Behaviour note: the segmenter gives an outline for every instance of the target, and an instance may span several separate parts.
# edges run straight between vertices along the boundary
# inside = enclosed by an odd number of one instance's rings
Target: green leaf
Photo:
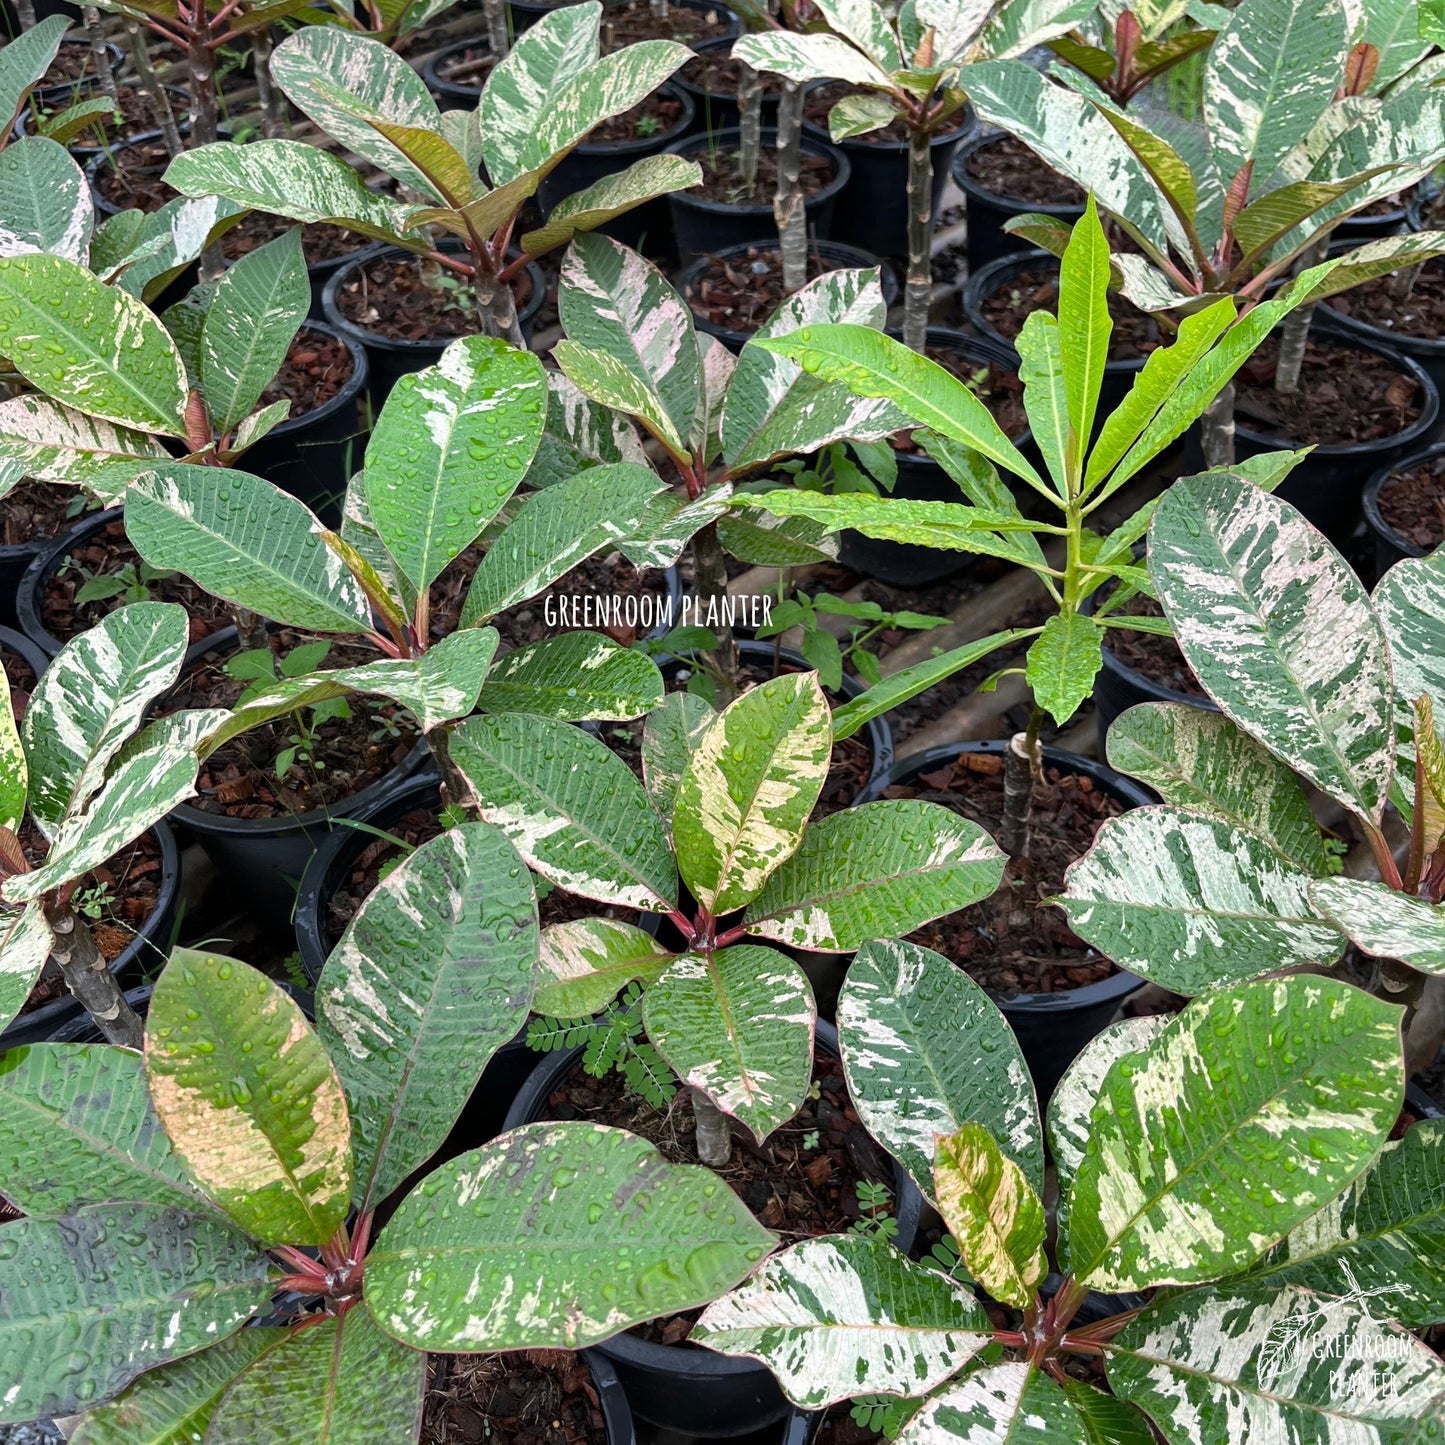
[[[1167,802],[1218,817],[1269,842],[1291,865],[1317,877],[1327,873],[1333,860],[1296,775],[1224,716],[1188,704],[1148,703],[1129,708],[1111,725],[1106,743],[1110,765],[1154,789]]]
[[[19,463],[33,480],[81,485],[108,503],[120,500],[133,478],[171,456],[158,439],[92,418],[38,394],[28,393],[0,402],[0,458]]]
[[[67,15],[55,14],[47,17],[21,33],[10,37],[0,56],[0,122],[8,133],[25,104],[31,89],[43,79],[57,54],[62,40],[71,22]]]
[[[1084,1426],[1068,1396],[1050,1377],[1026,1363],[1014,1362],[989,1365],[969,1373],[941,1392],[934,1394],[898,1437],[900,1445],[1027,1445],[1086,1445]]]
[[[1445,972],[1445,908],[1377,882],[1341,877],[1320,879],[1310,886],[1311,897],[1316,905],[1355,945],[1370,955],[1401,960],[1416,969],[1430,973]]]
[[[1062,1382],[1063,1392],[1079,1417],[1083,1432],[1079,1439],[1086,1445],[1155,1445],[1156,1437],[1149,1421],[1136,1407],[1083,1381],[1067,1377]]]
[[[636,567],[675,567],[692,538],[704,527],[726,517],[733,495],[732,483],[721,481],[710,485],[693,502],[685,501],[685,495],[671,489],[657,493],[647,504],[636,532],[621,545],[622,552]],[[722,545],[735,557],[726,543]]]
[[[9,1024],[24,1005],[48,958],[54,940],[42,907],[37,901],[18,909],[0,911],[0,1029]]]
[[[828,703],[814,673],[775,677],[735,699],[710,725],[691,754],[676,794],[673,831],[680,873],[699,903],[717,916],[741,906],[759,895],[770,873],[797,850],[827,772],[832,739]]]
[[[526,713],[567,721],[634,718],[661,702],[665,684],[653,659],[594,632],[576,631],[542,639],[506,654],[491,670],[477,705],[481,711]]]
[[[860,135],[869,134],[890,124],[899,115],[895,103],[886,94],[866,93],[846,95],[835,103],[828,115],[830,140],[835,144]]]
[[[95,212],[84,175],[60,143],[44,137],[26,136],[11,142],[0,154],[0,257],[40,252],[86,265]]]
[[[213,595],[286,624],[322,632],[364,633],[372,629],[371,609],[363,591],[320,537],[321,525],[305,505],[268,482],[243,472],[176,462],[161,465],[135,483],[126,498],[127,535],[143,557],[154,566],[182,571]]]
[[[823,33],[802,34],[773,29],[766,33],[745,35],[734,44],[733,54],[756,71],[780,75],[799,83],[830,79],[883,90],[893,89],[890,77],[862,52],[839,37]]]
[[[1095,412],[1103,379],[1112,327],[1107,301],[1111,270],[1109,246],[1095,207],[1094,197],[1090,196],[1060,264],[1059,326],[1069,417],[1077,447],[1082,451],[1092,436]]]
[[[872,939],[905,935],[928,921],[992,895],[1002,879],[1005,857],[985,831],[973,822],[934,804],[905,800],[874,802],[820,819],[808,829],[798,850],[772,874],[762,891],[749,906],[743,922],[747,930],[795,948],[849,953]],[[846,871],[838,865],[846,857]]]
[[[623,461],[646,464],[647,459],[631,421],[609,408],[594,402],[561,371],[549,371],[547,415],[543,435],[526,480],[527,487],[538,489],[553,486],[590,467]]]
[[[16,833],[25,815],[29,782],[29,770],[26,753],[17,730],[12,701],[8,687],[0,690],[0,757],[0,827]]]
[[[1070,1199],[1072,1262],[1081,1281],[1099,1290],[1125,1290],[1212,1280],[1240,1271],[1336,1195],[1364,1169],[1392,1129],[1404,1095],[1397,1009],[1332,978],[1297,976],[1242,984],[1199,997],[1145,1049],[1116,1060],[1101,1087]]]
[[[11,1422],[69,1414],[117,1392],[144,1369],[215,1344],[269,1300],[271,1264],[255,1245],[222,1221],[155,1204],[110,1203],[77,1210],[61,1220],[20,1219],[0,1227],[0,1368],[9,1382],[0,1407],[0,1421]]]
[[[566,244],[580,233],[590,232],[651,199],[700,184],[702,176],[699,164],[676,155],[662,154],[644,157],[620,171],[605,176],[583,190],[571,194],[553,206],[543,227],[523,234],[520,244],[525,255],[538,256]]]
[[[1065,381],[1060,327],[1053,315],[1041,310],[1029,313],[1015,341],[1015,347],[1020,358],[1019,376],[1024,388],[1024,402],[1031,432],[1039,447],[1058,494],[1067,495],[1070,489],[1071,467],[1077,459],[1078,443],[1072,430]],[[948,446],[947,438],[939,438]]]
[[[1119,134],[1142,165],[1173,212],[1181,229],[1190,240],[1192,256],[1197,257],[1198,249],[1192,245],[1198,237],[1197,227],[1199,206],[1198,182],[1189,164],[1167,140],[1121,113],[1110,104],[1100,103],[1101,113]]]
[[[67,147],[89,131],[94,135],[98,128],[103,135],[103,126],[115,124],[120,115],[114,102],[102,94],[70,105],[58,113],[41,119],[38,124],[39,133]]]
[[[986,1128],[971,1122],[937,1141],[934,1170],[935,1197],[938,1209],[968,1271],[993,1296],[1020,1309],[1028,1308],[1048,1268],[1043,1249],[1046,1225],[1043,1205],[1016,1162],[1004,1155]]]
[[[146,1024],[146,1065],[156,1112],[193,1178],[238,1224],[266,1244],[321,1244],[329,1241],[344,1221],[351,1194],[352,1164],[348,1110],[334,1066],[293,999],[246,963],[208,953],[176,948],[155,987]]]
[[[838,1002],[839,1039],[850,1095],[866,1128],[901,1163],[925,1195],[932,1195],[935,1142],[970,1122],[982,1123],[1023,1171],[1034,1191],[1042,1190],[1044,1165],[1041,1130],[1033,1085],[1016,1038],[992,1001],[966,974],[938,954],[909,942],[883,941],[863,945],[851,965]]]
[[[353,1202],[362,1213],[376,1206],[440,1148],[490,1059],[524,1025],[531,1001],[539,938],[533,884],[513,846],[494,827],[470,822],[425,843],[391,872],[363,902],[327,962],[317,986],[317,1032],[337,1067],[352,1122],[355,1164]]]
[[[486,190],[475,169],[442,132],[440,118],[436,126],[399,124],[371,116],[366,122],[394,146],[419,171],[428,178],[428,192],[449,207],[459,208],[467,206]]]
[[[711,724],[716,712],[709,702],[695,694],[681,692],[668,694],[648,715],[644,729],[641,753],[645,786],[654,808],[670,830],[677,793],[691,755]]]
[[[450,343],[436,365],[400,378],[388,397],[367,447],[367,494],[372,522],[385,546],[415,588],[424,589],[475,540],[521,483],[536,451],[546,414],[546,380],[540,359],[493,337],[471,336]]]
[[[870,0],[819,0],[817,8],[831,30],[846,38],[881,69],[890,72],[903,68],[905,59],[887,13]],[[919,14],[922,23],[934,23],[932,18]],[[951,54],[951,48],[944,48],[940,37],[940,49],[943,54]],[[963,9],[977,10],[977,4]]]
[[[0,350],[33,385],[56,400],[96,418],[170,436],[183,436],[186,383],[181,357],[159,321],[136,299],[101,282],[82,266],[56,255],[0,256]]]
[[[1027,656],[1026,677],[1036,702],[1050,713],[1058,725],[1063,726],[1092,693],[1095,678],[1102,663],[1102,626],[1092,617],[1076,612],[1049,615],[1039,636],[1030,647]]]
[[[450,739],[451,758],[472,786],[482,817],[504,831],[528,865],[558,886],[581,896],[649,911],[665,912],[677,905],[677,874],[665,834],[642,788],[624,761],[596,738],[571,725],[548,719],[505,714],[470,718],[459,725]]]
[[[680,955],[643,995],[643,1019],[648,1038],[682,1081],[708,1096],[717,1107],[746,1126],[759,1144],[798,1112],[810,1084],[816,1009],[807,977],[793,960],[770,948],[745,944],[719,950]]]
[[[937,1388],[987,1342],[991,1328],[980,1306],[964,1289],[939,1272],[914,1263],[887,1242],[851,1233],[804,1240],[771,1257],[749,1281],[707,1307],[688,1340],[728,1356],[755,1359],[769,1367],[786,1397],[801,1409],[817,1409],[863,1394],[918,1396]]]
[[[537,991],[532,1007],[538,1014],[566,1019],[583,1018],[600,1012],[635,978],[651,985],[661,974],[674,957],[653,935],[620,920],[598,917],[571,920],[548,927],[541,934]]]
[[[417,1348],[467,1351],[586,1346],[649,1318],[704,1304],[734,1285],[767,1253],[775,1238],[754,1221],[735,1194],[701,1166],[669,1165],[651,1144],[618,1129],[573,1122],[528,1124],[442,1166],[404,1201],[367,1258],[367,1300],[381,1327]]]
[[[1445,707],[1445,553],[1421,558],[1403,559],[1388,570],[1374,592],[1373,603],[1388,642],[1389,657],[1400,707],[1404,708],[1422,695],[1429,695],[1437,706]]]
[[[1149,569],[1180,647],[1202,685],[1237,724],[1325,792],[1375,824],[1383,811],[1393,770],[1392,688],[1385,636],[1351,567],[1293,507],[1240,479],[1217,472],[1179,481],[1160,501],[1150,526]]]

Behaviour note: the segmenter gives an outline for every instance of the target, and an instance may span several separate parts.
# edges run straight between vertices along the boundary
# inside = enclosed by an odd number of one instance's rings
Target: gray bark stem
[[[739,167],[743,184],[750,193],[756,187],[761,143],[761,114],[763,87],[761,76],[741,61],[737,95],[740,118],[739,153]]]
[[[263,27],[252,34],[253,67],[261,113],[261,127],[263,136],[268,139],[290,139],[290,127],[284,112],[284,103],[272,81],[269,68],[273,47],[270,29]]]
[[[124,23],[132,57],[137,71],[138,84],[156,126],[161,130],[168,154],[173,158],[182,152],[183,144],[169,96],[156,71],[145,30],[137,21],[127,18]]]
[[[1294,309],[1281,323],[1279,347],[1275,378],[1275,389],[1282,394],[1295,394],[1298,390],[1302,364],[1317,302]],[[1322,238],[1307,249],[1300,257],[1295,266],[1296,275],[1327,258],[1328,238]]]
[[[1390,300],[1398,305],[1403,305],[1409,301],[1419,277],[1424,268],[1425,262],[1418,262],[1397,272],[1391,277],[1386,286],[1386,293]]]
[[[695,533],[692,544],[696,590],[701,603],[716,600],[722,607],[728,599],[725,553],[718,536],[716,523],[712,523]],[[715,630],[719,639],[718,664],[724,680],[723,695],[717,699],[719,708],[731,701],[737,692],[738,658],[736,640],[731,626],[723,625]]]
[[[695,1140],[699,1161],[714,1168],[726,1165],[731,1157],[731,1140],[728,1119],[704,1093],[694,1087],[691,1094],[695,1123]]]
[[[16,7],[16,15],[20,30],[22,34],[35,27],[38,22],[33,0],[17,0]]]
[[[1408,1078],[1428,1067],[1434,1060],[1445,1043],[1445,977],[1431,976],[1424,983],[1419,1000],[1405,1030],[1405,1071]]]
[[[1232,380],[1218,394],[1201,415],[1200,421],[1203,450],[1207,467],[1212,469],[1233,466],[1235,459],[1235,388]]]
[[[100,12],[95,6],[82,6],[82,15],[100,88],[104,95],[113,101],[118,101],[116,86],[109,53],[101,27]]]
[[[199,35],[192,33],[187,55],[190,89],[190,124],[189,147],[198,148],[214,143],[218,138],[218,116],[214,69],[214,54]],[[202,281],[215,281],[224,273],[224,260],[219,246],[211,246],[202,254],[199,264],[199,276]]]
[[[483,0],[483,9],[486,25],[489,47],[497,62],[506,57],[510,49],[507,24],[507,8],[505,0]]]
[[[929,135],[919,127],[910,131],[907,189],[908,238],[908,269],[905,293],[904,342],[911,349],[923,355],[925,349],[932,287],[931,263],[932,161]]]
[[[1011,857],[1027,856],[1030,839],[1033,789],[1035,776],[1042,770],[1042,750],[1035,732],[1031,729],[1029,733],[1019,732],[1012,737],[1005,752],[1003,816],[998,837],[999,846]]]
[[[773,208],[778,230],[785,291],[790,295],[802,288],[807,282],[807,230],[805,200],[801,179],[802,126],[804,114],[804,87],[795,81],[785,79],[778,109],[777,145],[779,173]]]
[[[68,905],[54,904],[45,911],[55,939],[50,955],[60,970],[70,991],[90,1016],[108,1042],[136,1049],[144,1046],[144,1029],[140,1019],[127,1003],[114,975],[100,952],[88,927]]]
[[[482,334],[501,338],[520,349],[526,350],[526,343],[521,330],[511,286],[478,266],[473,279],[473,288]]]

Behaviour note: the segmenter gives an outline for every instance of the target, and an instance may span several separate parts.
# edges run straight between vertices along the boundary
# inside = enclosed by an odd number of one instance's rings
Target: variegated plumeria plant
[[[1425,178],[1445,157],[1445,92],[1427,85],[1400,85],[1386,98],[1365,94],[1381,53],[1369,42],[1374,68],[1351,50],[1354,22],[1375,7],[1352,8],[1342,0],[1242,0],[1215,41],[1204,67],[1202,127],[1195,127],[1164,112],[1126,113],[1080,72],[1056,67],[1056,80],[1017,60],[985,62],[969,72],[970,96],[979,116],[1020,138],[1057,170],[1092,193],[1138,249],[1115,254],[1112,263],[1122,295],[1142,310],[1185,317],[1227,295],[1247,304],[1259,301],[1286,274],[1324,260],[1332,230],[1344,218]],[[1281,391],[1296,390],[1314,302],[1445,251],[1445,232],[1432,231],[1375,240],[1356,249],[1306,298],[1281,332],[1276,384]],[[1224,385],[1201,421],[1207,465],[1230,466],[1234,460],[1234,389]],[[1068,236],[1055,219],[1032,214],[1008,222],[1011,232],[1060,254]],[[1406,35],[1407,52],[1419,59],[1419,36]]]
[[[579,896],[664,917],[682,936],[677,948],[639,927],[611,918],[579,919],[544,929],[536,1009],[551,1018],[580,1018],[599,1012],[632,980],[643,980],[642,1022],[652,1046],[692,1090],[698,1154],[705,1164],[728,1161],[730,1115],[760,1142],[799,1111],[810,1083],[816,1008],[807,975],[789,956],[752,938],[810,951],[847,952],[876,937],[903,933],[993,893],[1002,876],[1004,857],[978,825],[935,804],[912,801],[875,802],[808,823],[827,774],[834,735],[829,705],[813,672],[776,677],[734,699],[720,714],[689,692],[670,695],[647,719],[642,741],[643,783],[604,743],[578,729],[535,717],[479,717],[460,724],[451,743],[454,763],[470,781],[482,815],[505,833],[537,874]]]
[[[1445,1035],[1445,766],[1434,716],[1445,718],[1445,555],[1404,561],[1388,571],[1370,598],[1342,556],[1293,508],[1236,477],[1218,474],[1182,480],[1161,501],[1150,526],[1149,571],[1179,646],[1221,714],[1156,704],[1133,709],[1117,720],[1108,737],[1110,760],[1155,788],[1167,804],[1105,823],[1089,853],[1071,868],[1061,900],[1075,931],[1115,961],[1185,996],[1281,969],[1332,966],[1351,943],[1376,959],[1372,988],[1384,997],[1408,1006],[1405,1059],[1411,1073],[1433,1060]],[[1295,773],[1339,805],[1369,842],[1381,882],[1337,875]],[[1386,809],[1391,800],[1413,827],[1402,867],[1386,841]]]
[[[284,140],[209,145],[175,159],[165,179],[185,196],[222,196],[235,204],[307,222],[327,221],[410,250],[471,279],[481,331],[522,344],[510,283],[527,262],[655,197],[697,183],[699,166],[672,155],[649,156],[554,205],[544,226],[515,237],[521,211],[555,167],[597,126],[641,101],[690,57],[690,50],[669,40],[644,41],[599,58],[600,3],[586,1],[556,8],[524,33],[490,72],[477,109],[441,112],[417,72],[384,44],[349,32],[315,27],[298,32],[276,49],[270,66],[275,83],[325,134],[423,199],[419,206],[378,196],[342,158],[316,146]],[[433,229],[462,239],[464,257],[438,248]],[[508,259],[514,243],[522,255]]]
[[[466,823],[417,848],[364,902],[320,976],[316,1028],[278,985],[240,961],[178,949],[154,987],[142,1049],[45,1043],[0,1058],[1,1190],[27,1217],[0,1227],[0,1421],[85,1412],[70,1438],[78,1445],[131,1445],[144,1438],[244,1445],[292,1439],[350,1445],[405,1445],[419,1435],[428,1350],[455,1352],[584,1347],[652,1316],[705,1303],[742,1278],[775,1242],[728,1189],[701,1167],[669,1165],[649,1143],[622,1130],[571,1123],[529,1125],[443,1163],[406,1189],[442,1146],[491,1057],[524,1020],[534,983],[538,927],[532,880],[508,841],[485,823]]]
[[[1096,33],[1074,30],[1050,40],[1047,45],[1059,58],[1088,77],[1116,106],[1128,106],[1139,94],[1181,64],[1210,47],[1217,33],[1212,29],[1188,25],[1192,15],[1188,0],[1168,0],[1160,5],[1145,2],[1135,7],[1102,6],[1091,22]]]
[[[1109,1026],[1075,1059],[1049,1102],[1044,1128],[1018,1043],[988,995],[943,957],[907,942],[877,942],[858,951],[838,1003],[839,1042],[851,1097],[864,1124],[938,1206],[963,1263],[950,1277],[876,1239],[844,1234],[806,1240],[774,1255],[747,1282],[703,1312],[691,1341],[768,1364],[788,1398],[810,1410],[858,1396],[900,1398],[900,1445],[1091,1445],[1150,1445],[1230,1445],[1261,1440],[1425,1441],[1440,1426],[1445,1366],[1411,1331],[1445,1319],[1445,1278],[1435,1245],[1445,1220],[1445,1125],[1418,1122],[1399,1143],[1386,1143],[1403,1101],[1398,1009],[1339,980],[1302,976],[1230,984],[1193,1001],[1176,1018],[1135,1018]],[[1053,1242],[1044,1204],[1046,1136],[1058,1189]],[[1111,1394],[1078,1376],[1082,1361],[1101,1366]],[[1049,1298],[1041,1292],[1052,1263],[1064,1278]],[[1119,1292],[1153,1291],[1133,1309]],[[997,1302],[986,1314],[977,1292]]]

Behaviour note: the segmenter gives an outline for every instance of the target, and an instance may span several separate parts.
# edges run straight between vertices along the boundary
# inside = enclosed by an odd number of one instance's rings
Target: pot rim
[[[800,142],[805,150],[830,160],[834,167],[833,178],[812,195],[805,198],[805,210],[819,206],[837,197],[850,180],[852,167],[847,155],[831,143],[819,141],[805,135]],[[669,200],[675,204],[710,214],[749,217],[773,217],[772,204],[738,205],[716,201],[685,191],[671,193]],[[694,134],[685,136],[666,147],[663,153],[688,157],[692,152],[711,147],[725,149],[741,137],[741,127],[733,126],[702,135]],[[761,127],[759,144],[766,145],[776,140],[777,127]]]
[[[1365,517],[1371,529],[1408,557],[1417,558],[1430,555],[1430,550],[1419,547],[1394,530],[1384,518],[1379,509],[1379,496],[1398,475],[1426,461],[1445,455],[1445,440],[1412,452],[1374,472],[1366,483],[1362,495],[1362,504]]]
[[[978,127],[964,138],[953,158],[951,169],[952,178],[968,199],[975,199],[999,209],[1021,214],[1036,212],[1068,219],[1076,219],[1082,215],[1086,207],[1082,204],[1048,203],[1030,203],[1008,195],[987,190],[967,173],[967,160],[972,154],[986,145],[1009,137],[1007,132],[995,127]]]

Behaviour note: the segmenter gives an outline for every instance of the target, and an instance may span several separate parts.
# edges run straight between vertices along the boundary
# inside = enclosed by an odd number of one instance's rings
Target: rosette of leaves
[[[1049,40],[1048,46],[1061,60],[1085,74],[1114,104],[1123,107],[1178,66],[1208,49],[1215,37],[1215,30],[1189,24],[1207,6],[1193,6],[1186,0],[1165,0],[1161,3],[1144,2],[1134,6],[1102,6],[1090,25]]]
[[[1126,113],[1080,71],[1058,66],[1050,77],[1017,60],[986,62],[969,70],[969,95],[979,115],[1023,140],[1054,168],[1091,192],[1132,244],[1110,260],[1115,284],[1135,307],[1185,317],[1225,296],[1256,303],[1292,271],[1323,261],[1333,226],[1367,206],[1421,181],[1445,158],[1445,92],[1425,84],[1396,84],[1387,95],[1368,94],[1382,51],[1370,40],[1352,48],[1354,21],[1376,7],[1349,8],[1342,0],[1243,0],[1222,27],[1203,68],[1202,123],[1193,126],[1163,112]],[[1432,231],[1373,240],[1355,250],[1306,297],[1281,334],[1276,386],[1296,391],[1312,310],[1304,305],[1445,252],[1445,233]],[[1202,420],[1205,457],[1211,467],[1234,463],[1234,388],[1225,385]],[[1013,219],[1008,229],[1059,254],[1068,240],[1056,220],[1034,214]],[[1396,5],[1379,7],[1399,31]],[[1418,57],[1418,37],[1406,35],[1407,50]]]
[[[698,165],[670,155],[650,156],[557,203],[541,228],[514,235],[521,210],[551,172],[596,126],[639,103],[690,57],[688,48],[668,40],[645,41],[599,56],[600,3],[586,2],[557,8],[525,32],[490,72],[477,110],[441,112],[417,72],[384,44],[344,30],[316,27],[299,30],[274,51],[271,70],[275,83],[302,112],[335,141],[424,199],[422,205],[406,205],[374,195],[353,168],[333,153],[299,142],[272,139],[243,146],[219,141],[174,159],[165,179],[185,196],[222,196],[235,204],[305,221],[325,221],[404,247],[470,279],[483,331],[522,343],[509,282],[531,260],[657,196],[692,185],[701,178]],[[461,238],[466,259],[436,250],[434,230]],[[523,254],[509,260],[514,243]]]
[[[239,960],[178,949],[155,984],[141,1051],[64,1043],[11,1051],[3,1060],[4,1193],[26,1216],[0,1227],[0,1420],[83,1413],[71,1437],[79,1445],[134,1445],[139,1438],[241,1445],[292,1438],[346,1445],[401,1445],[418,1437],[429,1350],[455,1352],[584,1347],[656,1314],[705,1303],[744,1277],[774,1240],[702,1167],[669,1165],[650,1144],[622,1130],[571,1123],[530,1125],[444,1161],[407,1187],[440,1149],[493,1053],[521,1026],[532,994],[538,933],[533,885],[515,850],[493,827],[475,822],[450,830],[413,852],[362,904],[320,977],[315,1028],[277,984]]]
[[[776,946],[844,953],[875,937],[898,935],[993,893],[1002,876],[1004,857],[978,825],[933,803],[881,801],[808,822],[827,773],[833,737],[828,703],[814,673],[780,675],[741,695],[718,714],[695,694],[672,694],[648,715],[642,741],[643,782],[596,736],[543,718],[485,716],[463,721],[452,738],[452,761],[471,784],[482,816],[502,830],[537,874],[583,898],[664,917],[682,936],[677,949],[642,928],[613,918],[584,918],[544,929],[535,1009],[553,1020],[595,1015],[636,979],[645,985],[640,1015],[649,1043],[693,1092],[699,1154],[706,1163],[727,1162],[729,1115],[760,1142],[797,1112],[809,1088],[816,1007],[806,973]]]
[[[706,1309],[690,1337],[697,1345],[767,1363],[788,1399],[808,1411],[857,1397],[895,1402],[899,1445],[1001,1442],[1232,1445],[1250,1439],[1404,1441],[1445,1390],[1445,1366],[1411,1331],[1445,1318],[1445,1283],[1434,1244],[1445,1221],[1445,1127],[1432,1120],[1387,1143],[1403,1100],[1397,1009],[1340,980],[1299,976],[1230,984],[1192,1002],[1176,1017],[1135,1018],[1108,1026],[1071,1064],[1041,1120],[1015,1038],[989,997],[943,957],[906,942],[875,942],[858,951],[838,1003],[839,1040],[851,1097],[864,1125],[903,1164],[943,1216],[960,1263],[949,1271],[911,1261],[886,1242],[850,1234],[810,1239],[774,1254],[746,1283]],[[1046,1133],[1057,1183],[1056,1232],[1048,1229],[1041,1134]],[[1135,1309],[1109,1296],[1151,1290]],[[1048,1298],[1040,1290],[1052,1267],[1064,1278]],[[1085,1360],[1103,1374],[1099,1385],[1080,1378]]]
[[[1347,562],[1295,509],[1235,476],[1215,473],[1178,482],[1162,499],[1149,529],[1149,573],[1179,646],[1221,714],[1152,703],[1129,710],[1110,731],[1109,759],[1156,789],[1166,805],[1104,824],[1090,852],[1070,869],[1062,902],[1077,933],[1116,961],[1186,995],[1284,968],[1333,965],[1351,942],[1376,960],[1373,989],[1407,1008],[1406,1057],[1411,1073],[1432,1060],[1441,1045],[1445,979],[1445,765],[1435,716],[1445,714],[1445,555],[1407,560],[1392,567],[1369,597]],[[1380,882],[1342,875],[1311,814],[1299,778],[1338,804],[1371,847]],[[1409,849],[1398,864],[1383,830],[1390,801],[1411,825]]]

